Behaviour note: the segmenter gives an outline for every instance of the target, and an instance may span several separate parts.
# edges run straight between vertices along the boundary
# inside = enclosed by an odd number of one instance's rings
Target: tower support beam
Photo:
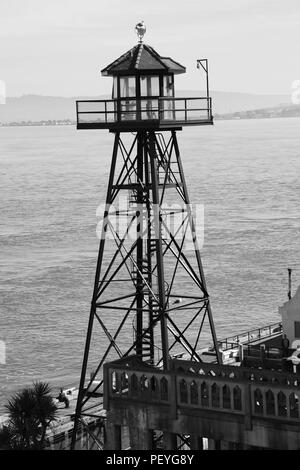
[[[180,354],[193,361],[201,362],[201,351],[211,337],[216,363],[221,361],[197,238],[195,222],[191,208],[175,130],[168,131],[168,138],[160,132],[144,129],[137,132],[130,142],[130,136],[116,132],[102,226],[95,280],[86,340],[74,425],[72,447],[76,441],[76,431],[80,422],[91,413],[100,413],[103,405],[103,376],[102,369],[104,362],[134,355],[137,359],[160,369],[169,370],[170,358]],[[129,379],[124,375],[109,378],[116,390]],[[113,428],[108,428],[116,441],[118,432]],[[145,388],[156,384],[144,383]]]

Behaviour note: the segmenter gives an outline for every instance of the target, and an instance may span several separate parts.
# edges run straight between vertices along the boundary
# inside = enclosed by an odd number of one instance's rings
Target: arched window
[[[256,389],[254,392],[254,412],[259,414],[263,414],[263,395],[260,389]]]
[[[179,384],[180,397],[180,401],[183,403],[187,403],[188,401],[188,391],[186,381],[183,379],[182,379]]]
[[[222,390],[223,398],[223,408],[230,409],[231,407],[231,392],[229,386],[225,385],[224,385]]]
[[[287,404],[286,395],[282,392],[280,391],[277,396],[278,402],[278,415],[281,416],[287,416]]]
[[[168,399],[168,382],[166,378],[164,377],[163,377],[160,382],[161,400],[167,401]]]
[[[130,379],[130,384],[131,394],[133,395],[137,395],[138,393],[138,380],[136,375],[134,374],[133,374]]]
[[[299,418],[299,401],[298,397],[295,393],[291,393],[289,397],[289,404],[290,416],[294,418]]]
[[[215,407],[219,407],[220,405],[220,391],[219,386],[215,383],[214,383],[211,388],[212,406]]]
[[[148,378],[144,375],[142,375],[140,379],[140,387],[142,392],[148,391],[149,389],[149,382]]]
[[[196,382],[194,381],[192,381],[190,385],[190,390],[191,404],[198,404],[198,386]]]
[[[269,389],[266,393],[266,411],[267,415],[275,415],[275,400],[273,392]]]
[[[209,390],[208,386],[205,381],[201,383],[201,405],[204,406],[209,406]]]
[[[125,372],[124,371],[121,375],[121,388],[122,394],[124,394],[128,393],[128,374]]]
[[[113,371],[111,375],[112,392],[114,393],[118,393],[119,389],[119,374],[117,372]]]
[[[150,380],[150,386],[151,394],[155,396],[157,394],[158,390],[158,382],[156,377],[154,376],[152,376]]]
[[[242,397],[241,390],[239,386],[235,386],[233,390],[233,397],[234,409],[237,410],[242,410]]]

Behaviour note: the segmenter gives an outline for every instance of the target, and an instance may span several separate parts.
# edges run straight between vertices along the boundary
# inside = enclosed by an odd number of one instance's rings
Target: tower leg
[[[100,274],[104,252],[105,240],[105,236],[107,229],[106,218],[107,220],[107,207],[111,204],[112,188],[116,166],[117,154],[119,142],[119,133],[116,133],[114,143],[113,153],[106,199],[106,210],[104,216],[104,222],[102,231],[97,263],[92,300],[91,305],[89,320],[86,339],[83,361],[76,408],[74,422],[71,444],[71,449],[75,449],[76,436],[80,418],[83,402],[85,395],[85,384],[88,360],[94,320],[96,312],[96,305]]]
[[[164,448],[166,450],[176,450],[177,448],[177,435],[173,433],[164,432],[163,436]]]

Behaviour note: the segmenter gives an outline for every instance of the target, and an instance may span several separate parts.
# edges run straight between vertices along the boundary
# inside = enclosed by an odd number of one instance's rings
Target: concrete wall
[[[202,447],[196,442],[208,440],[208,449],[247,449],[251,448],[291,450],[300,450],[300,436],[298,423],[294,425],[272,422],[272,420],[265,420],[253,419],[251,423],[247,423],[242,419],[229,413],[220,418],[220,414],[207,411],[195,411],[180,409],[176,419],[172,418],[168,407],[133,404],[125,403],[116,407],[112,406],[108,414],[108,421],[111,427],[118,428],[118,436],[122,426],[129,426],[131,445],[131,450],[152,449],[149,434],[151,430],[160,430],[165,433],[167,437],[164,448],[168,450],[176,448],[174,444],[174,436],[182,434],[191,436],[194,450]],[[106,448],[110,449],[123,447],[121,442],[116,446],[114,433],[108,433],[108,444]]]

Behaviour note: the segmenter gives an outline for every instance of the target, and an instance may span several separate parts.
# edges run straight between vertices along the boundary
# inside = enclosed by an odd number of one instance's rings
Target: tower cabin
[[[133,131],[141,129],[158,130],[176,128],[187,125],[204,125],[213,124],[213,119],[211,107],[211,99],[208,94],[204,97],[175,98],[174,75],[186,73],[186,68],[169,57],[162,57],[150,46],[139,42],[138,44],[110,64],[101,71],[102,76],[113,77],[112,100],[91,100],[77,101],[77,129],[108,129],[112,131]]]

